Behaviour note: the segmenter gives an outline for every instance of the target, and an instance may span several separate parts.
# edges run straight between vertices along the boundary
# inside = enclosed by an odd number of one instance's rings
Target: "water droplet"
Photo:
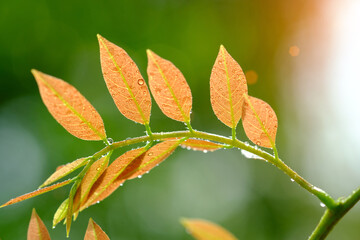
[[[146,171],[146,174],[150,173],[148,172],[150,171]]]
[[[144,80],[143,79],[139,79],[138,82],[139,85],[143,85],[144,84]]]
[[[203,153],[207,153],[209,151],[207,150],[203,150]]]
[[[323,203],[321,202],[320,202],[320,206],[323,207],[327,206]]]
[[[98,204],[101,202],[99,201],[95,202]]]
[[[142,178],[142,175],[139,175],[138,178]]]
[[[154,154],[151,152],[147,154],[149,155],[147,156],[152,156]]]
[[[290,178],[291,182],[294,182],[295,180],[291,178],[291,180]]]
[[[97,170],[98,171],[101,169],[98,167]]]
[[[121,183],[120,186],[123,186],[123,183]]]
[[[52,226],[53,229],[55,229],[55,226]]]
[[[260,141],[256,141],[256,145],[261,145],[261,142]]]
[[[107,138],[107,141],[110,145],[114,143],[112,142],[114,142],[112,138]]]

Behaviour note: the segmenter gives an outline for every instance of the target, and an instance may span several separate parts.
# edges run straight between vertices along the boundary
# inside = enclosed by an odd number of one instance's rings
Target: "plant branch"
[[[350,195],[346,198],[341,198],[336,201],[336,207],[333,209],[326,209],[324,213],[317,226],[309,238],[309,240],[320,240],[325,239],[325,237],[329,234],[332,229],[350,209],[360,200],[360,188],[356,189],[358,190],[353,191],[351,195]]]
[[[279,157],[278,159],[277,152],[274,157],[270,154],[255,147],[249,145],[239,140],[213,134],[195,130],[190,131],[181,131],[154,133],[150,136],[144,136],[132,138],[121,141],[116,142],[111,145],[106,147],[92,156],[96,159],[105,154],[109,151],[115,149],[125,146],[143,142],[153,140],[163,140],[167,138],[173,138],[188,137],[199,138],[219,142],[233,147],[242,149],[257,155],[262,158],[276,166],[302,187],[319,198],[330,210],[336,207],[336,204],[334,200],[331,196],[321,189],[313,185],[307,181],[283,162]]]

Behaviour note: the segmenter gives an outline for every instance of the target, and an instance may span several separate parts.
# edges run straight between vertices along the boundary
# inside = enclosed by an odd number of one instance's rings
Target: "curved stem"
[[[334,200],[331,196],[321,189],[313,185],[307,181],[283,162],[278,156],[277,151],[275,151],[275,156],[263,151],[262,150],[246,144],[237,139],[229,138],[205,132],[194,130],[190,131],[180,131],[161,133],[153,133],[151,137],[147,136],[137,137],[113,143],[112,145],[106,147],[97,153],[93,155],[94,158],[98,158],[112,149],[116,149],[121,147],[138,143],[146,141],[155,140],[162,140],[168,138],[191,137],[214,141],[229,145],[230,146],[242,149],[257,155],[262,158],[276,166],[296,182],[302,187],[319,198],[329,209],[333,209],[336,205]]]
[[[332,229],[343,216],[360,200],[360,188],[356,189],[358,190],[353,191],[351,195],[350,195],[346,198],[340,198],[340,199],[336,201],[337,205],[336,208],[332,209],[326,209],[324,213],[317,226],[309,238],[309,240],[320,240],[325,239],[325,237],[329,234]]]
[[[152,133],[148,125],[147,130],[148,135],[131,138],[113,143],[108,145],[93,155],[89,157],[89,161],[85,167],[78,176],[73,179],[74,184],[70,192],[69,203],[69,210],[70,208],[72,199],[82,179],[92,164],[98,159],[107,154],[111,154],[113,150],[130,145],[149,141],[147,146],[149,147],[157,140],[164,140],[170,138],[183,138],[184,140],[188,138],[196,138],[218,142],[223,144],[225,148],[237,148],[245,150],[258,156],[270,163],[274,165],[281,170],[302,187],[320,199],[321,202],[325,204],[327,208],[324,214],[316,228],[313,232],[309,239],[311,240],[320,239],[324,239],[336,224],[360,199],[360,188],[355,191],[349,196],[346,198],[342,198],[335,201],[331,196],[321,189],[313,185],[307,181],[283,162],[278,156],[276,148],[273,149],[274,153],[274,156],[260,149],[255,146],[251,146],[231,136],[230,138],[205,132],[195,130],[191,128],[186,131],[178,131],[170,132]],[[72,212],[70,210],[67,215],[67,233],[69,232],[70,228]]]

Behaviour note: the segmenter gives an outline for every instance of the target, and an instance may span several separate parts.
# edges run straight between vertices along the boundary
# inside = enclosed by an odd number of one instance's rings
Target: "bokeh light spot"
[[[246,79],[248,84],[255,84],[258,80],[258,74],[253,70],[249,70],[245,72]]]
[[[295,46],[291,46],[289,49],[289,54],[293,57],[294,57],[298,56],[300,52],[300,48],[298,46],[294,45]]]

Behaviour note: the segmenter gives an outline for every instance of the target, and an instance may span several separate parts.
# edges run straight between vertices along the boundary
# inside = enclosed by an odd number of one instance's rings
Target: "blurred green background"
[[[281,156],[285,162],[314,184],[324,189],[336,198],[348,194],[360,184],[358,139],[352,140],[351,136],[360,134],[353,129],[345,136],[346,124],[338,121],[336,111],[328,100],[328,69],[329,59],[335,59],[334,52],[340,44],[334,41],[337,23],[333,13],[343,11],[332,1],[310,1],[261,0],[249,1],[221,0],[85,1],[48,1],[1,0],[0,8],[0,203],[35,189],[60,165],[81,157],[90,155],[102,148],[102,143],[82,141],[71,136],[53,119],[41,101],[36,84],[29,70],[34,68],[65,80],[72,84],[92,103],[102,116],[109,137],[119,140],[144,134],[143,126],[127,120],[120,114],[107,91],[101,72],[97,39],[97,33],[125,49],[138,65],[145,78],[147,61],[145,51],[148,47],[161,56],[172,61],[182,72],[190,85],[193,96],[192,125],[197,129],[230,136],[230,130],[217,119],[211,109],[209,97],[209,76],[221,43],[246,71],[255,71],[258,76],[257,82],[249,86],[249,93],[266,101],[274,108],[279,120],[277,144]],[[207,154],[180,149],[167,160],[142,178],[128,182],[103,202],[82,212],[71,228],[70,239],[82,239],[90,216],[94,219],[112,239],[192,239],[178,222],[181,217],[208,219],[225,227],[240,239],[306,239],[321,217],[323,210],[316,198],[298,186],[277,168],[258,160],[245,159],[238,150],[222,150]],[[0,210],[0,236],[1,240],[25,239],[32,208],[35,208],[49,230],[53,239],[65,239],[65,229],[60,223],[55,229],[51,229],[52,216],[60,203],[67,197],[69,187],[55,191]],[[357,205],[336,227],[328,239],[358,239],[360,235],[360,211]],[[183,124],[166,118],[153,103],[151,126],[153,131],[184,130]],[[299,56],[291,56],[288,49],[296,45],[300,50]],[[359,85],[353,85],[357,79],[352,77],[346,85],[359,90]],[[239,123],[238,138],[247,140]],[[355,99],[348,106],[354,114]],[[114,153],[113,158],[125,151],[121,150]],[[342,114],[345,119],[353,117]]]

